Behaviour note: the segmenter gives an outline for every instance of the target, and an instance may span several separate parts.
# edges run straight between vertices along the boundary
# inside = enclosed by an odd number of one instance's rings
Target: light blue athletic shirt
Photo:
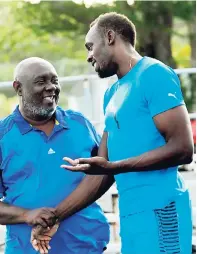
[[[165,140],[158,130],[154,122],[153,117],[165,111],[184,104],[183,97],[181,91],[179,79],[173,70],[159,61],[148,57],[143,57],[128,73],[114,84],[106,91],[104,99],[105,131],[109,133],[107,143],[109,160],[114,161],[121,160],[137,156],[165,145]],[[137,172],[119,174],[115,176],[116,181],[119,194],[119,199],[120,215],[124,216],[149,209],[160,208],[166,205],[171,200],[185,191],[185,187],[176,166],[155,171]]]

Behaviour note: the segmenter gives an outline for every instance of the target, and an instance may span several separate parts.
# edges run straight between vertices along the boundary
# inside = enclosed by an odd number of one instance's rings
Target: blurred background
[[[107,86],[113,82],[115,78],[104,80],[100,80],[95,76],[88,76],[91,74],[95,74],[93,69],[86,61],[87,54],[84,44],[85,35],[89,29],[89,25],[99,14],[110,11],[115,11],[126,15],[133,21],[136,26],[137,32],[137,49],[142,55],[146,55],[160,60],[174,68],[191,68],[196,66],[196,2],[192,1],[137,1],[129,0],[127,1],[99,0],[51,1],[28,0],[24,1],[0,1],[0,82],[5,82],[0,84],[0,119],[11,112],[17,103],[17,99],[11,87],[11,83],[6,83],[13,80],[13,69],[18,62],[27,57],[38,56],[46,59],[53,63],[56,68],[61,79],[63,90],[60,103],[64,108],[71,108],[82,111],[92,120],[96,122],[102,121],[102,100],[103,94]],[[190,72],[183,70],[180,75],[183,93],[189,113],[195,112],[195,102],[196,94],[195,85],[196,77],[195,70]],[[72,78],[64,78],[72,75]],[[84,75],[88,77],[78,77]]]
[[[116,77],[101,80],[95,75],[94,70],[86,61],[87,53],[83,43],[90,24],[100,14],[110,11],[115,11],[124,14],[133,21],[136,26],[137,34],[137,49],[141,55],[156,58],[175,69],[180,78],[185,101],[190,115],[193,133],[194,143],[196,143],[196,1],[139,1],[129,0],[125,1],[103,0],[48,1],[31,0],[19,1],[0,1],[0,6],[0,119],[8,115],[17,106],[17,98],[12,88],[13,70],[17,63],[25,58],[33,56],[41,57],[51,62],[55,67],[60,77],[60,82],[62,86],[62,91],[59,104],[66,109],[70,108],[80,111],[92,121],[99,132],[102,133],[103,123],[102,101],[105,90],[115,81]],[[117,210],[117,202],[118,197],[115,186],[99,201],[107,213],[112,226],[111,242],[119,244]],[[192,194],[192,200],[195,200],[195,166],[196,160],[194,155],[194,162],[186,167],[180,167],[188,184]],[[114,250],[120,248],[116,246],[110,253],[119,253]],[[193,201],[193,210],[195,215],[195,201]]]

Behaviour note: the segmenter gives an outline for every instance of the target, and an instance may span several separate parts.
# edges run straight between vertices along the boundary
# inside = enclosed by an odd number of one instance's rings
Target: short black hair
[[[90,28],[95,25],[97,25],[99,30],[103,31],[104,33],[111,29],[122,37],[122,39],[128,42],[134,47],[135,47],[136,39],[136,31],[135,26],[125,15],[116,13],[117,12],[110,12],[108,13],[102,14],[90,24]]]

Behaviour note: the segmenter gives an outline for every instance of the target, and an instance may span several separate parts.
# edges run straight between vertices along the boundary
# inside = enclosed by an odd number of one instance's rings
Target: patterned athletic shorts
[[[171,202],[165,207],[161,209],[157,209],[150,211],[146,211],[134,214],[121,218],[121,226],[122,254],[167,254],[192,254],[192,225],[191,204],[188,193],[187,191],[175,200]]]

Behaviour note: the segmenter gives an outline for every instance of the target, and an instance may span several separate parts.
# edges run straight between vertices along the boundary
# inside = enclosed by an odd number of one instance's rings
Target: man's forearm
[[[113,162],[111,164],[111,168],[110,173],[115,174],[130,172],[136,172],[145,171],[158,170],[167,168],[180,165],[183,164],[190,163],[191,161],[192,156],[188,156],[187,152],[184,153],[184,151],[182,147],[176,147],[176,145],[166,144],[166,145],[159,148],[135,157],[124,160]]]
[[[63,201],[56,207],[56,215],[59,219],[60,221],[69,217],[70,216],[83,209],[94,202],[99,198],[111,187],[114,182],[114,177],[112,176],[103,175],[93,176],[87,175],[82,181],[76,189]]]
[[[19,207],[13,206],[10,205],[2,202],[0,202],[0,224],[3,225],[12,224],[16,224],[25,223],[25,217],[24,215],[27,210]]]

